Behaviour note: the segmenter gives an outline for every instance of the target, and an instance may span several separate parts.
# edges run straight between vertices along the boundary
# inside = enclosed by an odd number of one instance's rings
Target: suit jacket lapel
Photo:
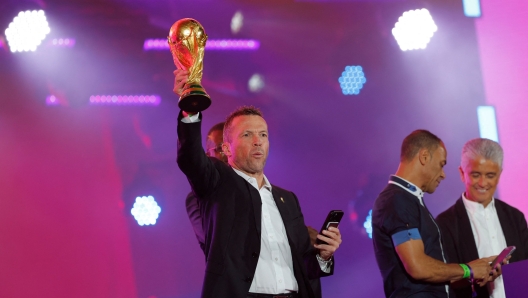
[[[256,189],[250,184],[246,181],[246,185],[250,193],[252,204],[255,222],[256,227],[258,234],[259,240],[261,236],[261,225],[262,201],[260,195],[260,194],[257,189]]]
[[[295,248],[295,243],[292,242],[290,238],[290,233],[293,231],[290,231],[290,226],[287,225],[285,219],[290,218],[288,207],[287,209],[288,204],[285,198],[277,191],[275,187],[272,186],[272,192],[273,198],[281,216],[286,232],[289,243],[292,250],[296,249]]]
[[[289,218],[290,217],[286,216],[288,213],[288,211],[286,207],[286,202],[284,198],[279,194],[275,187],[272,186],[272,192],[273,198],[275,202],[280,214],[283,221],[283,223],[285,218]],[[286,224],[283,225],[285,226],[287,233],[288,231]]]
[[[287,225],[285,219],[290,218],[289,213],[290,212],[287,207],[288,202],[286,200],[276,189],[276,188],[272,186],[272,193],[273,197],[282,219],[286,232],[288,240],[292,254],[293,268],[295,277],[299,287],[299,297],[305,297],[314,298],[314,294],[309,284],[308,276],[304,273],[306,272],[301,268],[304,261],[301,255],[297,253],[296,244],[291,240],[290,233],[295,233],[295,231],[290,231],[291,227]]]
[[[462,248],[460,252],[462,259],[474,260],[479,258],[478,251],[475,240],[468,214],[461,197],[460,197],[455,204],[455,209],[457,213],[457,218],[461,219],[458,225],[459,234],[459,238],[458,240]]]
[[[255,223],[259,239],[261,236],[261,217],[262,203],[261,199],[260,194],[256,188],[254,187],[242,177],[240,176],[233,170],[233,175],[238,178],[234,180],[237,181],[239,189],[244,189],[244,185],[245,186],[250,196],[251,200],[251,207],[253,212]]]
[[[501,227],[503,233],[506,241],[506,245],[509,246],[516,245],[518,240],[516,236],[515,229],[511,223],[511,218],[509,218],[505,210],[501,201],[495,199],[495,206],[497,214]],[[518,261],[517,254],[513,253],[510,262]]]

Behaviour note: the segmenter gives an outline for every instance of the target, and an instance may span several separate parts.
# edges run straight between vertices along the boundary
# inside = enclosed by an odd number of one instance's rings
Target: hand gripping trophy
[[[185,18],[179,20],[172,25],[169,32],[168,41],[174,62],[177,68],[189,71],[189,77],[182,90],[178,105],[184,111],[193,113],[202,111],[208,108],[211,103],[210,97],[201,85],[201,81],[203,72],[203,63],[204,51],[207,39],[207,36],[201,24],[196,20],[189,18]]]

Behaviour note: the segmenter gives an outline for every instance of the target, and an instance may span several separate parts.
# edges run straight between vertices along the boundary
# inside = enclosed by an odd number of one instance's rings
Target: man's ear
[[[424,165],[428,163],[430,161],[431,157],[429,152],[428,149],[424,148],[422,148],[418,153],[418,157],[421,164]]]
[[[463,183],[465,183],[465,178],[464,171],[462,167],[463,166],[459,166],[458,171],[459,169],[460,177]]]
[[[228,142],[224,142],[223,144],[222,142],[222,149],[224,154],[228,157],[230,157],[232,154],[230,148],[230,146]]]

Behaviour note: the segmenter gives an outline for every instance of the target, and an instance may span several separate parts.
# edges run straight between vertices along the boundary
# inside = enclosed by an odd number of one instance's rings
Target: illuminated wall
[[[499,197],[518,208],[526,214],[528,210],[528,201],[525,197],[522,184],[528,177],[528,161],[526,154],[528,127],[527,115],[528,111],[528,85],[525,80],[528,76],[528,60],[526,56],[528,52],[528,38],[526,38],[526,28],[528,28],[528,2],[523,0],[511,1],[487,0],[481,2],[483,17],[475,21],[480,53],[480,57],[487,103],[496,107],[499,136],[499,140],[505,151],[504,171],[502,175],[499,190]]]

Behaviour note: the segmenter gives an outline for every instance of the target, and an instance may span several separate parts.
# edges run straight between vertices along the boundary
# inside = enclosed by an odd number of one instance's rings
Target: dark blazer
[[[205,252],[205,239],[204,232],[202,228],[202,217],[200,214],[200,205],[196,196],[193,192],[190,192],[185,200],[185,207],[195,234],[201,249]],[[321,298],[323,294],[322,293],[321,284],[321,280],[318,276],[318,278],[310,279],[310,284],[314,293],[314,298]]]
[[[198,199],[191,191],[187,196],[185,203],[188,216],[200,246],[201,250],[204,251],[205,244],[205,240],[200,212]],[[310,284],[314,293],[314,298],[322,298],[322,290],[321,285],[320,278],[310,279]],[[320,270],[319,266],[315,268],[316,271]],[[310,268],[306,269],[310,271]]]
[[[453,206],[437,216],[436,220],[441,230],[444,248],[448,263],[467,263],[479,258],[478,252],[468,215],[461,197],[460,197]],[[528,229],[526,220],[523,213],[517,209],[498,199],[495,199],[495,206],[502,230],[504,234],[507,246],[516,246],[516,250],[512,255],[510,262],[514,262],[522,260],[528,259]],[[471,287],[469,281],[465,280],[452,286],[452,290],[458,298],[463,297],[471,297]],[[490,297],[487,288],[476,285],[475,289],[479,298]]]
[[[196,237],[202,251],[205,251],[205,238],[202,226],[202,218],[200,214],[199,204],[198,199],[191,191],[186,198],[185,204],[187,213],[192,226]]]
[[[181,111],[178,120],[178,150],[177,159],[178,165],[189,181],[194,193],[198,198],[205,238],[204,252],[206,257],[206,268],[201,297],[221,297],[246,298],[254,276],[260,252],[261,236],[261,200],[259,192],[229,166],[215,158],[208,158],[203,151],[201,141],[201,122],[191,123],[181,123]],[[313,297],[306,268],[318,265],[303,218],[297,197],[291,192],[272,184],[272,193],[285,227],[292,255],[294,275],[298,284],[300,297]],[[326,274],[320,270],[316,271],[310,270],[311,278],[333,274]]]

